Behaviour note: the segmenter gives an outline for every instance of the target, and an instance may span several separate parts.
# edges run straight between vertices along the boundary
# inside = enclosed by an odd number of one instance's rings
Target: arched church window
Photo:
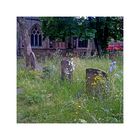
[[[34,47],[41,47],[42,45],[42,37],[41,32],[37,26],[34,26],[31,31],[31,46]]]

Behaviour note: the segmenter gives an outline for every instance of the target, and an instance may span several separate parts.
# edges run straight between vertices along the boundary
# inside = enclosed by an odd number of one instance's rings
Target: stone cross
[[[107,75],[104,71],[97,69],[90,68],[86,69],[86,90],[88,94],[89,94],[100,96],[100,95],[105,84],[106,83]]]

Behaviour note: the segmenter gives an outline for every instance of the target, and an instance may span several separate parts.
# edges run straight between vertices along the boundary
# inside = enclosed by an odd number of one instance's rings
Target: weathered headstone
[[[100,97],[102,92],[106,85],[107,75],[104,71],[97,69],[88,68],[87,70],[86,68],[86,89],[87,93],[92,94],[92,95]]]
[[[72,80],[73,74],[73,63],[72,65],[71,60],[64,58],[61,62],[61,78],[62,80],[66,79],[67,80]]]

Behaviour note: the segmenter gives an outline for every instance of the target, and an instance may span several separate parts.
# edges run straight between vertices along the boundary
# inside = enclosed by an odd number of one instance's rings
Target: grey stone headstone
[[[61,62],[61,79],[64,80],[64,79],[68,80],[72,80],[73,74],[73,67],[70,60],[68,59],[63,59]]]

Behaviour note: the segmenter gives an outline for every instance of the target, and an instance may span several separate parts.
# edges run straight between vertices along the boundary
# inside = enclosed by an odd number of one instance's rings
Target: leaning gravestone
[[[64,58],[61,62],[61,79],[64,80],[72,80],[73,74],[73,66],[71,62],[72,61],[66,58]]]
[[[97,69],[88,68],[87,70],[86,68],[86,89],[87,93],[98,97],[101,97],[102,93],[103,93],[105,88],[106,88],[107,79],[107,75],[104,71]]]

